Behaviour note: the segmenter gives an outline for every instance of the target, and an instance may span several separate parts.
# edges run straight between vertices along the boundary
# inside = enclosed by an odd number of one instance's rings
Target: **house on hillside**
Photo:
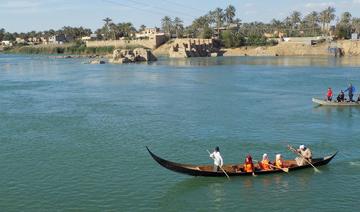
[[[13,46],[13,43],[11,41],[7,40],[3,40],[2,42],[1,40],[1,45],[5,47],[9,47]]]
[[[66,42],[66,38],[64,34],[60,34],[58,35],[54,35],[50,37],[49,38],[49,43],[52,44],[62,44]]]
[[[16,37],[15,42],[18,44],[27,44],[27,40],[25,39],[20,37]]]

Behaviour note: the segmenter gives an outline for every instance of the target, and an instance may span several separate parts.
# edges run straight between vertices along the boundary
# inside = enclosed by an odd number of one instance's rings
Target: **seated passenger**
[[[244,172],[254,172],[254,166],[251,155],[248,155],[245,160],[245,162],[243,166]]]
[[[264,170],[272,170],[271,166],[272,168],[272,166],[269,159],[267,154],[266,153],[264,154],[263,155],[262,159],[259,163],[260,168]]]
[[[343,91],[344,90],[341,90],[339,95],[337,97],[337,102],[344,102],[345,100],[345,95]]]
[[[285,166],[284,162],[282,158],[282,155],[280,154],[276,154],[275,163],[275,167],[278,168],[285,168]]]

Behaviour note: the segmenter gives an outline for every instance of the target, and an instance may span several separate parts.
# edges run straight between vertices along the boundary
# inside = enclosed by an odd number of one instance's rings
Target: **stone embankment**
[[[136,48],[133,50],[127,50],[115,49],[113,53],[112,58],[108,61],[111,63],[119,64],[128,63],[141,62],[152,61],[156,61],[157,59],[153,54],[151,50],[150,49],[140,48]]]
[[[224,52],[224,56],[334,56],[334,52],[330,50],[335,48],[340,50],[342,54],[341,56],[360,56],[360,41],[344,40],[338,40],[330,43],[326,42],[314,45],[301,44],[297,43],[292,43],[282,42],[275,46],[248,47],[244,47],[229,49],[222,49]]]
[[[218,56],[219,52],[219,50],[212,39],[175,39],[171,44],[169,50],[169,57],[174,58],[178,58],[197,57],[203,57]]]

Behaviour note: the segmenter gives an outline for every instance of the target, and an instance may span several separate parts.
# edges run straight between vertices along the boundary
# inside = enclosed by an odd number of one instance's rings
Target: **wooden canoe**
[[[312,102],[313,102],[322,106],[360,106],[360,103],[358,102],[342,102],[328,101],[315,98],[312,98]]]
[[[146,147],[148,151],[154,160],[158,163],[165,168],[170,170],[176,172],[193,176],[219,177],[224,177],[225,175],[221,170],[217,172],[213,172],[213,165],[194,165],[177,163],[166,160],[161,158],[150,151],[148,147]],[[237,171],[244,166],[237,164],[227,164],[223,166],[223,168],[229,176],[251,176],[253,173],[243,172]],[[335,156],[337,153],[336,151],[334,154],[320,158],[316,158],[312,160],[312,164],[316,167],[325,165],[329,163]],[[286,160],[284,164],[288,166],[290,172],[297,170],[308,168],[313,168],[310,164],[299,166],[297,165],[295,160]],[[255,174],[260,175],[278,173],[283,173],[285,172],[279,169],[269,170],[261,170],[257,164],[255,166]]]

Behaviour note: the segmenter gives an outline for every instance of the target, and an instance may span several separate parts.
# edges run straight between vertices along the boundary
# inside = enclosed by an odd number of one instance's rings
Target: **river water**
[[[309,211],[353,211],[359,208],[360,184],[360,108],[337,108],[317,107],[310,102],[313,96],[323,97],[328,86],[332,86],[335,93],[345,88],[350,80],[360,91],[360,62],[357,58],[340,59],[321,57],[229,57],[170,60],[163,58],[152,64],[106,65],[90,65],[79,59],[50,59],[45,56],[28,56],[0,55],[0,211],[47,211],[62,210],[85,211],[177,211],[272,210],[295,211],[302,209]],[[246,154],[250,153],[258,160],[265,151],[273,158],[276,153],[282,153],[285,158],[295,158],[286,148],[287,143],[294,145],[307,144],[316,158],[339,151],[338,155],[326,166],[320,168],[321,173],[315,173],[313,169],[258,177],[234,177],[229,181],[225,178],[190,177],[172,172],[161,167],[149,156],[145,146],[161,157],[177,162],[200,164],[213,163],[205,150],[219,146],[226,163],[242,163]]]

